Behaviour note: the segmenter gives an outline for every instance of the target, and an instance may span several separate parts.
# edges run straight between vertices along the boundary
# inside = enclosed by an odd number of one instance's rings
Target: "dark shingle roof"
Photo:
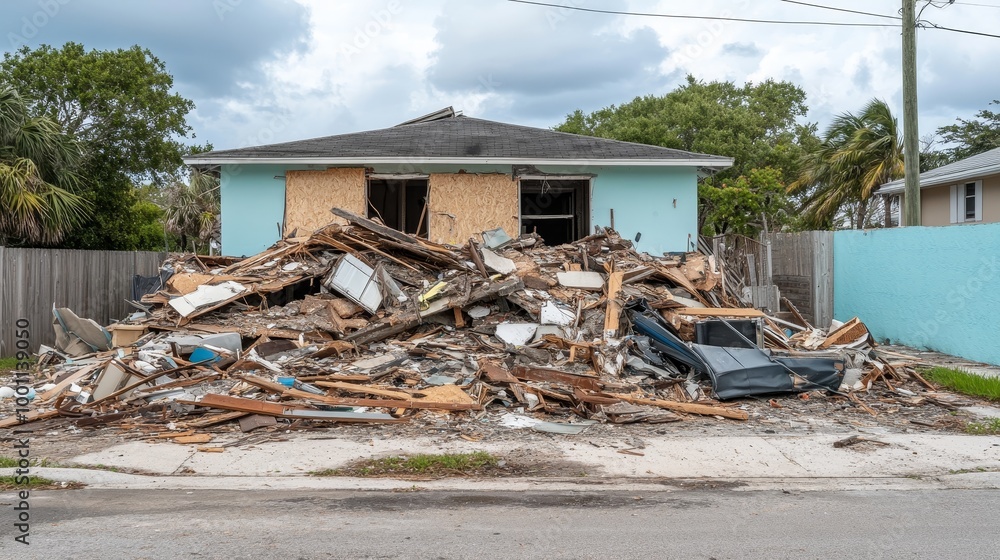
[[[218,150],[185,158],[189,164],[206,164],[245,160],[315,160],[317,164],[327,159],[352,160],[361,163],[374,160],[409,159],[429,160],[466,159],[520,160],[526,163],[541,160],[622,160],[684,164],[723,168],[732,164],[731,158],[701,154],[654,146],[579,135],[460,116],[402,125],[390,128],[275,144],[227,150]]]

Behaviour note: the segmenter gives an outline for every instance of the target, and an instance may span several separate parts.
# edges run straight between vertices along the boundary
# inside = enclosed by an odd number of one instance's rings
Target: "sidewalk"
[[[197,452],[194,446],[159,443],[131,442],[71,459],[69,465],[94,465],[149,474],[139,475],[103,470],[36,468],[32,473],[61,481],[81,481],[93,487],[134,488],[274,488],[389,489],[410,487],[468,489],[539,487],[582,489],[601,486],[668,485],[731,485],[744,489],[792,485],[803,488],[959,487],[1000,488],[1000,437],[952,435],[890,434],[861,436],[889,445],[867,443],[841,448],[832,447],[844,435],[683,437],[669,436],[643,440],[641,448],[625,448],[630,454],[619,453],[621,447],[593,444],[584,435],[532,444],[531,449],[525,449],[516,442],[478,443],[427,438],[400,440],[373,440],[367,444],[338,439],[298,437],[290,441],[261,444],[249,449],[227,448],[224,453]],[[310,476],[313,471],[336,468],[361,458],[422,453],[467,452],[485,450],[506,459],[514,455],[533,457],[536,465],[552,464],[554,470],[529,478],[423,481]]]

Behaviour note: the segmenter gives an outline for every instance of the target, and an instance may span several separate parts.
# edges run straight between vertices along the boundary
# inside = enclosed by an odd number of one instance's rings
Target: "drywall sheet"
[[[285,236],[297,228],[297,236],[306,235],[332,222],[347,223],[331,214],[329,209],[336,207],[364,216],[366,209],[365,168],[333,168],[322,171],[294,171],[290,170],[286,172],[285,204]]]
[[[461,244],[467,242],[470,237],[476,236],[483,231],[500,227],[515,238],[519,233],[519,198],[517,182],[506,174],[431,174],[429,181],[429,239],[440,243]]]

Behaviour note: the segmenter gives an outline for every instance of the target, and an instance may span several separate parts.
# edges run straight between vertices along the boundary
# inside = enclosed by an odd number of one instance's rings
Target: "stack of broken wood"
[[[853,393],[880,381],[889,387],[918,374],[878,357],[872,337],[858,319],[828,330],[814,328],[796,312],[785,318],[749,307],[725,286],[722,264],[698,252],[655,257],[639,252],[609,229],[571,244],[549,248],[534,234],[500,242],[494,234],[459,247],[442,245],[396,231],[371,220],[335,209],[340,221],[304,237],[285,238],[261,254],[241,259],[174,254],[165,264],[165,285],[136,302],[137,313],[108,329],[109,340],[77,340],[72,354],[65,348],[41,348],[36,396],[29,417],[0,419],[0,428],[45,418],[67,418],[81,426],[114,423],[132,426],[138,417],[188,430],[241,420],[255,426],[281,421],[336,422],[401,422],[423,412],[520,411],[565,421],[670,422],[691,414],[746,421],[748,413],[737,404],[712,400],[704,382],[683,368],[663,374],[639,364],[624,308],[630,301],[644,299],[685,342],[694,340],[696,323],[707,318],[760,318],[766,347],[776,352],[845,355],[851,377],[844,388],[859,407],[866,407]]]

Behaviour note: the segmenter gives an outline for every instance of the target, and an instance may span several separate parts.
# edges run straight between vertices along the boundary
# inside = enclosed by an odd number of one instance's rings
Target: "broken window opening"
[[[590,181],[585,179],[521,179],[520,184],[521,233],[537,232],[549,246],[554,246],[575,241],[589,234],[590,196]]]
[[[428,234],[428,223],[429,219],[427,210],[428,178],[384,179],[369,178],[367,193],[367,217],[379,221],[388,227],[410,234],[426,238]]]

